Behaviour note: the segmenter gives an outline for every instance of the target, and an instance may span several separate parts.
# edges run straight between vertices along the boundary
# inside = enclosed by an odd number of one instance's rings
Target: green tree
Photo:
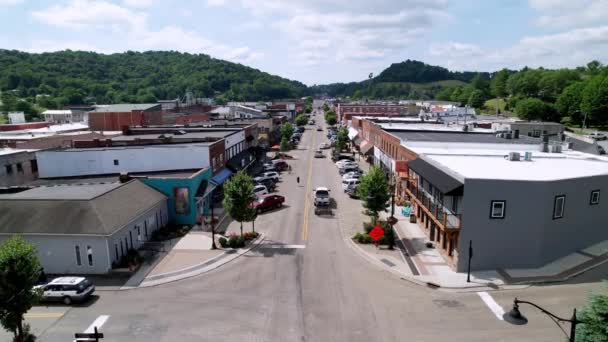
[[[448,87],[444,88],[434,95],[436,100],[445,101],[451,101],[452,95],[454,93],[455,89],[455,87]]]
[[[473,78],[470,83],[473,87],[481,92],[483,96],[487,96],[489,94],[490,90],[490,85],[487,76],[482,75],[481,73],[477,73]]]
[[[480,90],[476,89],[471,92],[471,93],[467,102],[469,106],[474,108],[479,109],[483,107],[485,102],[485,97],[483,96],[483,92]]]
[[[250,205],[255,199],[253,193],[254,183],[252,178],[242,170],[234,175],[231,179],[227,180],[224,184],[224,192],[223,207],[233,219],[240,223],[240,227],[241,237],[243,234],[243,222],[247,221],[250,215]]]
[[[372,166],[367,174],[361,177],[360,183],[357,189],[357,193],[363,201],[363,206],[366,208],[370,215],[372,224],[375,224],[377,220],[379,212],[384,210],[388,207],[391,196],[390,189],[386,179],[385,173],[377,166]]]
[[[342,129],[338,130],[335,147],[336,151],[340,152],[345,149],[348,141],[348,131],[344,128],[340,128]]]
[[[595,293],[590,296],[587,306],[577,314],[577,318],[585,322],[577,326],[576,337],[576,341],[589,342],[608,342],[608,293]]]
[[[590,75],[594,75],[598,74],[602,67],[602,63],[596,60],[593,60],[586,65],[587,69],[587,71]]]
[[[571,122],[578,124],[582,123],[582,118],[583,118],[581,110],[582,95],[586,85],[586,83],[582,82],[577,82],[572,84],[564,89],[557,99],[555,107],[561,116],[566,117],[570,117]]]
[[[0,322],[5,329],[14,333],[19,341],[23,341],[24,337],[23,320],[23,316],[39,299],[40,294],[32,289],[39,278],[41,267],[35,248],[21,237],[16,236],[8,239],[0,246],[0,301],[2,304],[0,307]]]
[[[459,102],[459,100],[461,97],[462,92],[464,87],[458,86],[456,87],[455,87],[450,97],[450,100],[454,102]]]
[[[502,70],[494,74],[490,82],[490,87],[492,95],[498,98],[503,98],[507,96],[507,81],[509,77],[509,73],[507,69],[502,69]]]
[[[329,111],[331,112],[326,113],[325,118],[327,125],[332,126],[336,124],[337,122],[337,118],[335,114],[336,113]]]
[[[589,81],[582,93],[581,111],[587,115],[588,119],[591,122],[598,124],[604,124],[608,123],[608,76],[600,75],[596,76]]]
[[[306,115],[301,114],[296,117],[295,122],[297,126],[303,126],[307,124],[308,120],[308,119],[306,116]]]
[[[287,140],[288,142],[294,133],[294,129],[292,125],[289,123],[287,122],[283,124],[280,129],[281,136],[282,138]]]
[[[528,98],[522,100],[518,102],[515,108],[515,112],[519,118],[527,120],[555,120],[555,109],[549,104],[544,102],[539,99],[533,98]]]
[[[289,139],[285,138],[287,137],[282,137],[280,143],[280,149],[283,151],[287,151],[291,149],[291,144],[289,143]]]

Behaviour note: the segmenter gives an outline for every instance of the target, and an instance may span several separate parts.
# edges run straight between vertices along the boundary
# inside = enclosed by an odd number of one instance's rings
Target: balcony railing
[[[461,214],[453,214],[446,212],[442,205],[435,202],[434,199],[427,195],[424,191],[420,191],[415,183],[408,179],[406,187],[410,193],[422,206],[426,208],[429,213],[446,229],[461,229]]]

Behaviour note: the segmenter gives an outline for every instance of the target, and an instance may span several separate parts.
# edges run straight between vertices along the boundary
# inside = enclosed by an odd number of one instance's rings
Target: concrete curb
[[[221,266],[230,262],[256,248],[265,240],[265,234],[261,234],[258,238],[252,241],[250,245],[246,248],[236,250],[236,252],[225,252],[202,263],[179,270],[165,273],[153,276],[156,279],[150,280],[143,279],[145,280],[136,287],[122,287],[118,290],[128,290],[152,287],[174,282],[198,276],[221,267]]]

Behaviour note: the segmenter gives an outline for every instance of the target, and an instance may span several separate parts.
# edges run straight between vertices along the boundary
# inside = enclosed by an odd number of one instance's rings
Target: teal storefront
[[[186,172],[159,174],[138,177],[141,181],[163,193],[168,197],[169,220],[179,224],[190,225],[194,225],[200,222],[202,216],[209,212],[212,191],[217,186],[210,181],[213,176],[211,168],[207,168],[195,171],[191,175]]]

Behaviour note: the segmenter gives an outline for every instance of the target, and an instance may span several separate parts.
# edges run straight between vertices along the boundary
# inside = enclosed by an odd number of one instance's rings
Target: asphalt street
[[[284,173],[277,192],[287,197],[284,208],[262,214],[256,222],[256,230],[266,233],[266,244],[297,245],[271,248],[263,245],[238,259],[204,275],[152,288],[99,292],[96,299],[86,304],[69,308],[62,306],[38,307],[33,310],[43,317],[27,318],[40,334],[39,341],[58,342],[71,341],[75,332],[82,332],[101,315],[110,316],[100,330],[106,335],[103,341],[382,341],[563,341],[563,334],[553,321],[532,308],[521,306],[531,323],[525,326],[512,326],[499,319],[495,310],[508,310],[514,297],[533,301],[562,316],[570,317],[572,308],[582,306],[591,290],[601,289],[598,274],[606,275],[607,266],[564,284],[538,286],[516,291],[494,291],[487,294],[446,292],[414,285],[374,266],[354,252],[344,241],[339,228],[339,216],[316,216],[312,207],[312,189],[317,186],[329,186],[337,204],[337,211],[346,206],[360,206],[359,202],[348,198],[341,193],[338,172],[329,158],[319,159],[312,158],[314,150],[325,139],[325,132],[318,132],[312,127],[305,132],[299,148],[291,153],[298,159],[292,161],[292,174]],[[495,303],[494,310],[487,304],[488,298]],[[321,123],[323,114],[318,114],[316,120]]]

